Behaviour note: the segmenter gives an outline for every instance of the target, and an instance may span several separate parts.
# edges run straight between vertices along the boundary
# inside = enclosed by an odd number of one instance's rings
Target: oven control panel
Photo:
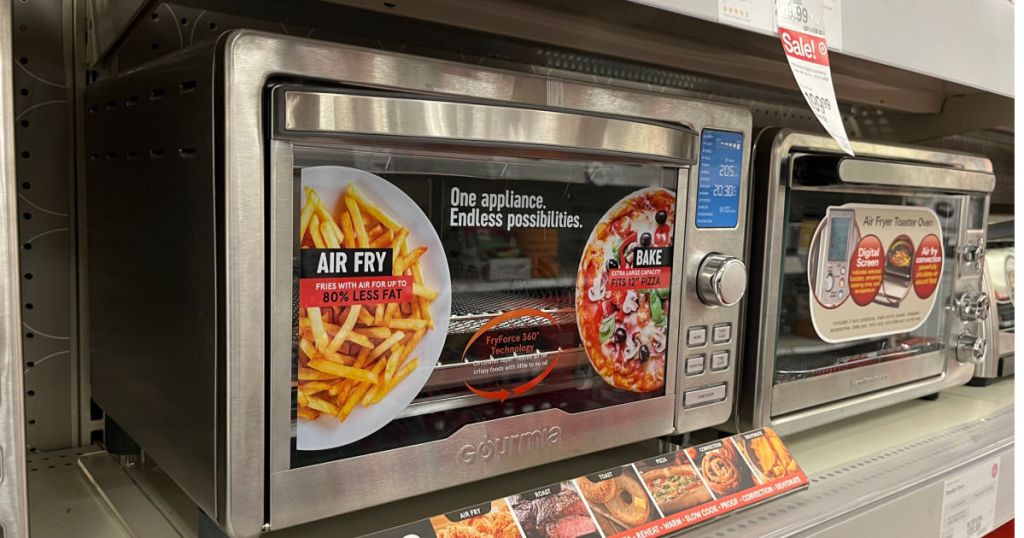
[[[743,133],[709,128],[702,131],[698,165],[689,174],[686,251],[682,318],[678,374],[678,407],[676,431],[691,431],[696,424],[724,422],[731,414],[740,344],[740,303],[746,293],[748,277],[744,253],[748,189],[746,163],[749,150]]]

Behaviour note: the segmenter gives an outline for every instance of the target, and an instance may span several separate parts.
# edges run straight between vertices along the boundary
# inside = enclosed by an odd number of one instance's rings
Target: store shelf
[[[916,400],[788,437],[787,444],[813,482],[809,489],[683,533],[682,536],[809,536],[847,536],[870,532],[873,537],[938,535],[943,480],[973,466],[999,457],[1001,472],[994,521],[1003,522],[1012,517],[1013,425],[1013,378],[983,388],[961,387],[943,392],[937,401]],[[82,467],[66,464],[84,450],[35,455],[30,466],[31,523],[37,535],[58,538],[131,536],[125,525],[144,525],[147,531],[136,535],[194,536],[197,531],[194,509],[158,468],[147,463],[128,474],[118,468],[113,458],[100,452],[86,457]],[[450,510],[661,453],[664,448],[655,441],[648,441],[519,472],[491,481],[475,483],[267,535],[275,538],[353,536]],[[89,480],[100,483],[107,495],[105,500]]]
[[[844,2],[834,1],[841,9],[842,43],[841,52],[846,55],[950,81],[963,83],[976,88],[1006,96],[1014,96],[1013,71],[1013,3],[1009,1],[948,0],[938,3],[923,3],[910,0],[857,0]],[[719,18],[719,0],[632,0],[638,3],[767,35],[773,35],[770,19],[766,29]],[[1004,54],[993,54],[993,51],[1008,51]]]

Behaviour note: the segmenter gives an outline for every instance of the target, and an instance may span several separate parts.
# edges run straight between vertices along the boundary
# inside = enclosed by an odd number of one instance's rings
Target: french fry
[[[400,359],[400,363],[404,363],[407,358],[414,350],[421,340],[425,333],[425,329],[421,329],[414,332],[412,336],[407,343],[404,344],[404,355]]]
[[[384,213],[376,206],[367,200],[355,186],[351,182],[346,189],[346,194],[354,200],[358,204],[361,209],[379,221],[386,227],[394,231],[401,227],[396,222]]]
[[[382,304],[378,304],[375,309],[374,318],[374,325],[383,325],[384,306]]]
[[[300,214],[300,228],[299,241],[301,242],[305,236],[306,232],[308,228],[316,206],[315,205],[312,200],[313,190],[308,188],[306,190],[306,200]]]
[[[300,390],[297,394],[297,401],[300,406],[309,406],[309,401],[308,397],[304,392]]]
[[[310,368],[299,367],[298,381],[333,381],[338,379],[338,377],[327,373]]]
[[[345,341],[354,327],[358,318],[359,311],[362,309],[361,305],[354,305],[350,307],[347,317],[336,334],[324,350],[324,354],[328,355],[336,352]]]
[[[340,217],[342,230],[344,235],[343,242],[345,248],[356,248],[356,243],[355,232],[352,221],[351,214],[346,211]]]
[[[368,337],[358,333],[353,332],[348,335],[348,340],[362,347],[367,348],[373,348],[374,346]]]
[[[385,232],[386,228],[379,223],[369,227],[367,231],[368,238],[371,242],[377,238]],[[366,219],[364,217],[364,225]]]
[[[314,336],[314,342],[318,351],[323,351],[329,343],[328,336],[324,328],[321,311],[320,307],[309,307],[307,310],[307,316],[310,320],[310,326]]]
[[[358,206],[357,202],[352,197],[346,196],[344,200],[346,206],[352,219],[356,238],[356,245],[361,248],[365,248],[369,246],[369,240],[364,220]]]
[[[367,327],[365,328],[359,328],[355,329],[355,332],[374,339],[387,339],[393,332],[387,327]]]
[[[308,397],[308,407],[326,414],[337,415],[339,411],[338,407],[328,401],[315,397]]]
[[[342,377],[358,381],[372,384],[376,384],[380,382],[379,377],[368,370],[346,366],[329,361],[318,359],[311,359],[307,365],[308,367],[322,372],[330,374],[334,377]]]
[[[364,395],[374,385],[367,383],[359,383],[350,393],[340,412],[336,415],[343,421],[350,414],[355,405],[359,403]],[[385,365],[382,360],[374,366],[373,373],[379,375]]]
[[[317,194],[314,191],[314,200],[316,204],[314,211],[322,223],[327,223],[335,233],[336,237],[340,238],[344,235],[338,226],[333,217]]]
[[[387,361],[384,372],[384,381],[386,382],[390,381],[393,377],[399,365],[400,358],[404,355],[404,348],[401,344],[397,344],[392,350]]]
[[[370,246],[373,248],[384,248],[389,247],[392,243],[394,239],[394,235],[391,230],[387,230],[375,238],[371,240]]]
[[[319,218],[317,215],[313,215],[309,225],[309,232],[314,245],[317,248],[326,248],[320,229],[321,229]]]
[[[402,249],[405,243],[409,233],[409,229],[402,227],[395,235],[395,237],[392,243],[393,255],[393,260],[399,260],[402,253]],[[398,264],[394,262],[393,267],[393,276],[401,276],[401,273],[397,272]]]
[[[389,303],[385,309],[384,316],[382,321],[384,324],[388,324],[398,310],[398,303]]]
[[[413,293],[418,296],[426,299],[430,301],[435,300],[438,296],[438,292],[419,283],[413,283]]]
[[[421,246],[413,250],[407,255],[400,256],[396,262],[397,268],[394,274],[396,275],[403,275],[407,269],[417,262],[422,255],[427,251],[427,247]]]
[[[341,248],[341,237],[335,234],[342,234],[339,229],[336,233],[337,225],[332,221],[325,222],[321,222],[320,227],[320,232],[324,242],[328,248]]]
[[[418,357],[417,357],[401,367],[395,374],[391,381],[386,383],[382,388],[378,385],[375,397],[370,403],[371,405],[379,402],[385,396],[396,386],[413,372],[415,371],[419,364]]]
[[[302,419],[309,420],[313,420],[317,419],[321,414],[317,411],[308,407],[300,407],[297,411],[297,416]]]
[[[420,316],[427,321],[427,326],[432,329],[434,326],[433,319],[430,310],[430,301],[423,297],[419,297],[417,302],[420,310]],[[412,266],[412,271],[414,279],[414,286],[416,283],[424,285],[424,280],[418,263]]]
[[[393,319],[388,322],[388,329],[394,329],[409,330],[414,331],[420,329],[425,329],[427,326],[427,321],[422,319],[413,319]]]
[[[307,396],[310,396],[329,389],[332,384],[322,381],[311,381],[299,385],[299,391]]]
[[[392,335],[377,345],[369,355],[368,360],[373,360],[379,357],[384,353],[403,340],[406,334],[401,331],[395,331]]]
[[[368,309],[361,309],[358,319],[359,323],[363,325],[370,326],[374,325],[375,320],[373,314],[369,313]]]

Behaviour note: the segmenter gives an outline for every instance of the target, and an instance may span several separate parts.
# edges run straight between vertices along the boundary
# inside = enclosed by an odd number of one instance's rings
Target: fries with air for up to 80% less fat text
[[[299,351],[307,360],[300,364],[298,376],[298,418],[312,421],[322,415],[331,415],[344,422],[358,404],[367,407],[379,402],[419,366],[419,358],[411,355],[425,333],[434,327],[430,309],[439,292],[425,286],[419,260],[428,251],[425,245],[409,250],[408,239],[409,231],[366,198],[350,183],[341,196],[336,214],[332,214],[314,189],[306,187],[304,204],[301,210],[299,239],[301,248],[393,248],[393,275],[413,277],[413,301],[404,304],[353,305],[345,307],[300,307],[299,330]]]

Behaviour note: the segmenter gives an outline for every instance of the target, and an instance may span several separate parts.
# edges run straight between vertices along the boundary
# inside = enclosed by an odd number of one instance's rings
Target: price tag
[[[940,538],[977,538],[985,535],[993,529],[998,480],[1001,470],[998,457],[978,465],[944,481],[941,527]]]
[[[819,122],[846,153],[854,155],[840,115],[831,76],[828,47],[825,35],[825,17],[824,0],[778,0],[777,9],[778,33],[791,70],[808,104]]]

